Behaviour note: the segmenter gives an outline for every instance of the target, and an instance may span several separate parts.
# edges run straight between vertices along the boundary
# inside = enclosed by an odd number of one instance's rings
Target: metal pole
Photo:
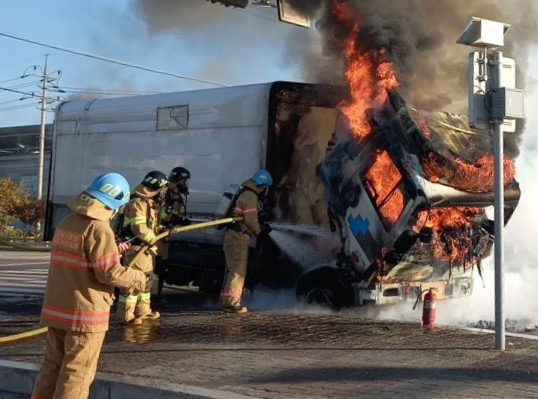
[[[46,112],[47,100],[46,100],[48,80],[47,71],[48,57],[48,53],[45,56],[45,62],[43,74],[42,88],[41,111],[40,141],[39,144],[39,158],[38,181],[38,186],[37,199],[41,200],[43,196],[43,183],[44,161],[45,134],[45,126]]]
[[[504,292],[503,275],[504,249],[503,239],[504,221],[504,158],[503,119],[492,120],[493,134],[494,160],[494,223],[495,245],[494,253],[495,269],[495,346],[497,350],[505,350],[505,321],[503,303]],[[500,82],[502,63],[502,52],[496,51],[493,55],[493,80],[490,89],[494,89],[500,87]]]
[[[495,264],[495,347],[499,350],[505,350],[505,322],[503,304],[504,289],[503,280],[503,272],[504,250],[503,241],[504,219],[504,190],[503,149],[503,132],[502,121],[493,121],[493,127],[494,157],[494,206],[495,210],[494,219],[495,248],[494,252]]]

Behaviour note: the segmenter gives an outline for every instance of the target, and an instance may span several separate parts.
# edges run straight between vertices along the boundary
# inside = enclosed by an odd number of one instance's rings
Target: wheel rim
[[[328,307],[330,308],[334,307],[334,295],[331,289],[327,287],[314,287],[307,292],[305,296],[306,302],[309,304],[315,304]]]

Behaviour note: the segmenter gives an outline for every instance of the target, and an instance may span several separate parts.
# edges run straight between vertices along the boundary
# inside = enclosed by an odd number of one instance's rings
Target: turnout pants
[[[247,270],[248,255],[248,251],[250,239],[244,235],[229,229],[224,237],[223,250],[225,255],[226,267],[223,285],[220,295],[220,305],[223,307],[231,307],[240,306],[241,298]]]
[[[32,399],[86,399],[89,395],[89,388],[94,379],[97,367],[98,360],[106,332],[81,332],[58,329],[49,327],[46,340],[45,356],[35,383]]]
[[[120,292],[118,306],[116,315],[116,319],[121,323],[128,323],[137,318],[143,317],[152,313],[151,306],[151,290],[152,284],[149,282],[146,286],[145,292],[134,295],[127,290],[121,288]],[[155,260],[155,256],[151,254],[147,253],[140,257],[136,264],[132,267],[147,273],[153,272]],[[133,259],[140,247],[133,247],[126,255],[126,261],[129,262]]]

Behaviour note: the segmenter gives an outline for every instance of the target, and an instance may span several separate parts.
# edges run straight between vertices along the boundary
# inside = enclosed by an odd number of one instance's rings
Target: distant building
[[[39,147],[40,125],[31,125],[27,126],[21,126],[0,128],[0,177],[9,177],[14,180],[23,182],[27,191],[34,197],[37,197],[38,181],[39,153]],[[45,147],[44,170],[43,195],[46,199],[50,163],[50,159],[52,143],[52,124],[47,124],[45,130]]]

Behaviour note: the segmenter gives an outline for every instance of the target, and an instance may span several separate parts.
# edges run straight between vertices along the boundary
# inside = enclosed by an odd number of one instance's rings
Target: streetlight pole
[[[504,254],[503,232],[504,228],[504,132],[516,132],[516,119],[524,119],[524,94],[522,90],[516,89],[515,68],[515,61],[504,57],[501,51],[495,50],[492,54],[488,54],[488,49],[496,49],[504,46],[504,36],[511,26],[504,23],[473,17],[468,25],[458,40],[459,44],[482,48],[482,53],[474,52],[470,54],[469,73],[469,123],[473,128],[491,131],[493,136],[494,164],[494,234],[495,246],[494,251],[495,273],[495,347],[499,350],[505,350],[505,330],[503,268]]]
[[[505,321],[503,303],[504,292],[503,275],[504,251],[503,237],[504,225],[504,172],[503,168],[504,160],[503,142],[504,144],[502,120],[492,120],[493,130],[494,158],[494,224],[495,244],[494,252],[495,274],[495,347],[499,350],[505,350]]]
[[[504,297],[503,268],[504,260],[504,239],[503,235],[504,231],[504,138],[503,119],[492,117],[491,122],[493,134],[494,164],[494,229],[495,243],[494,254],[495,276],[495,346],[497,350],[505,350],[505,330]],[[494,51],[492,55],[491,64],[491,69],[492,73],[490,90],[500,89],[501,85],[501,79],[503,55],[502,51]]]

